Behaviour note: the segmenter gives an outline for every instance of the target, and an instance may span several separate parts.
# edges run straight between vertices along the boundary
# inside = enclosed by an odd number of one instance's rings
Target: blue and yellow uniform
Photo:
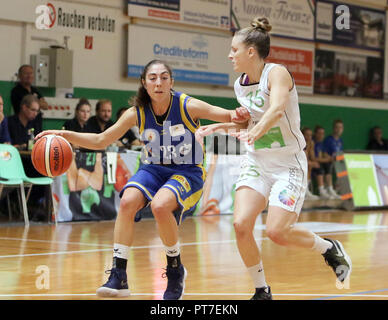
[[[150,202],[160,188],[167,188],[174,193],[180,206],[179,212],[173,212],[179,225],[184,218],[185,214],[193,210],[200,199],[205,178],[205,170],[203,166],[204,152],[202,147],[196,140],[194,134],[200,124],[192,119],[188,113],[186,104],[190,97],[182,93],[172,92],[170,105],[164,123],[159,123],[151,107],[136,107],[140,136],[144,146],[141,159],[141,165],[137,173],[131,177],[120,193],[120,198],[127,187],[134,187],[140,190]]]

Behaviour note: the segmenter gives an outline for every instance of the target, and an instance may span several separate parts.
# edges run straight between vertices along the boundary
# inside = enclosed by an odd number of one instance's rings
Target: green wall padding
[[[370,128],[374,126],[379,125],[383,130],[385,138],[388,138],[388,110],[363,109],[343,107],[337,107],[320,105],[300,104],[301,120],[301,126],[307,126],[313,129],[317,125],[324,127],[327,135],[331,134],[333,120],[338,119],[342,119],[344,123],[344,132],[343,137],[345,150],[358,149],[362,150],[366,148]],[[114,90],[83,88],[74,88],[74,97],[79,98],[84,97],[90,99],[109,99],[112,101],[113,111],[112,119],[116,121],[116,113],[118,109],[128,105],[128,100],[137,93],[134,91]],[[194,97],[215,105],[228,109],[233,109],[240,105],[235,98],[229,98],[192,95]],[[10,96],[10,92],[14,86],[14,82],[0,81],[0,92],[3,96],[5,104],[5,111],[6,115],[10,115],[11,108]],[[61,129],[64,120],[46,119],[43,124],[43,129]],[[55,96],[55,88],[39,88],[43,95],[52,97]],[[212,122],[202,119],[201,124],[207,124]]]
[[[344,132],[342,136],[345,150],[365,149],[368,142],[370,127],[379,126],[383,129],[385,139],[388,138],[388,110],[364,109],[316,105],[300,104],[301,118],[301,126],[308,126],[313,130],[316,125],[320,125],[325,128],[326,135],[331,135],[333,120],[340,119],[344,122]]]

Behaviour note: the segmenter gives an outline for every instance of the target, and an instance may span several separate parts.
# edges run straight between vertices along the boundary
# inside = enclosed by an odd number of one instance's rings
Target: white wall
[[[23,37],[23,23],[19,22],[5,21],[0,21],[0,44],[1,48],[0,53],[0,80],[8,81],[15,80],[14,75],[17,71],[20,65],[23,61],[22,57]]]

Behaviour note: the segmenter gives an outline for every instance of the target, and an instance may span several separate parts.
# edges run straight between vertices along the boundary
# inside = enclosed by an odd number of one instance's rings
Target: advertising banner
[[[136,173],[140,164],[140,152],[128,151],[113,154],[116,160],[113,166],[110,159],[112,154],[105,152],[100,153],[90,152],[76,152],[73,162],[67,173],[54,179],[52,190],[54,196],[58,222],[112,220],[116,218],[120,202],[119,193],[125,185],[130,177]],[[206,153],[206,163],[207,177],[203,189],[203,194],[193,215],[233,214],[234,202],[234,187],[238,177],[241,159],[241,155],[231,155]],[[142,217],[152,217],[149,207],[142,209]],[[117,168],[114,172],[108,173],[111,167]]]
[[[37,0],[1,0],[0,20],[13,21],[33,23],[38,30],[54,30],[55,32],[78,33],[92,35],[105,35],[109,36],[117,33],[119,21],[123,18],[120,11],[111,8],[78,3],[71,1],[61,1],[51,0],[47,1]]]
[[[271,34],[287,37],[309,40],[314,40],[314,4],[312,0],[286,0],[282,1],[276,0],[232,0],[232,30],[238,30],[249,26],[253,18],[263,16],[268,18],[269,22],[272,26]]]
[[[374,154],[373,157],[378,184],[383,204],[388,207],[388,154]]]
[[[119,11],[109,8],[105,8],[94,6],[78,4],[79,3],[56,1],[52,1],[45,3],[41,3],[35,7],[35,27],[39,30],[52,30],[56,32],[64,32],[69,33],[84,34],[89,36],[94,35],[102,35],[109,36],[118,34],[117,30],[122,18]]]
[[[382,58],[369,57],[365,56],[341,53],[322,50],[315,50],[314,93],[355,97],[363,97],[380,99],[383,98],[383,68],[384,62]]]
[[[313,67],[314,59],[313,61],[314,52],[312,48],[312,50],[298,49],[287,48],[278,46],[271,46],[270,54],[266,60],[269,62],[281,64],[285,65],[290,72],[291,72],[297,86],[299,92],[309,93],[313,93]]]
[[[351,154],[345,153],[345,161],[348,173],[355,208],[356,207],[363,207],[380,206],[384,205],[382,199],[379,185],[377,179],[374,161],[374,156],[371,154]]]
[[[387,99],[388,99],[388,50],[385,50],[384,53],[385,60],[384,61],[386,62],[384,66],[384,98]],[[386,23],[385,29],[386,27],[385,38],[385,43],[388,43],[388,24]]]
[[[164,21],[184,23],[185,24],[218,29],[229,30],[230,28],[230,12],[231,0],[165,0],[161,1],[149,0],[128,0],[128,15],[132,17],[136,17],[152,19]]]
[[[322,1],[318,1],[316,5],[316,32],[315,37],[317,41],[327,42],[332,44],[374,50],[384,50],[385,44],[385,32],[386,16],[385,11],[341,3]]]
[[[232,86],[234,79],[237,75],[233,71],[232,65],[227,57],[229,52],[231,39],[229,37],[213,36],[196,33],[173,31],[165,29],[130,25],[129,30],[128,53],[128,77],[139,77],[145,65],[150,61],[154,59],[160,59],[165,61],[172,67],[175,81],[180,81],[211,84],[228,86]]]
[[[232,214],[234,209],[235,189],[235,185],[239,176],[241,157],[240,155],[231,155],[207,153],[206,156],[206,167],[207,175],[203,190],[203,195],[198,205],[197,210],[194,214],[199,215],[228,214]]]
[[[116,218],[119,206],[119,193],[128,180],[138,170],[140,153],[133,151],[129,151],[125,153],[117,153],[116,163],[116,169],[113,177],[109,175],[109,158],[107,152],[76,152],[71,165],[66,174],[55,178],[52,187],[52,191],[57,211],[57,218],[59,222],[68,221],[72,221],[111,220]]]

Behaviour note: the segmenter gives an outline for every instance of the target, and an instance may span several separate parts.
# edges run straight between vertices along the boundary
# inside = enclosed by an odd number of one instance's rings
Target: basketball
[[[32,151],[31,157],[33,165],[38,172],[45,176],[52,177],[60,176],[68,170],[72,161],[73,157],[73,151],[71,146],[67,140],[60,136],[52,135],[46,135],[39,139],[34,145]]]

